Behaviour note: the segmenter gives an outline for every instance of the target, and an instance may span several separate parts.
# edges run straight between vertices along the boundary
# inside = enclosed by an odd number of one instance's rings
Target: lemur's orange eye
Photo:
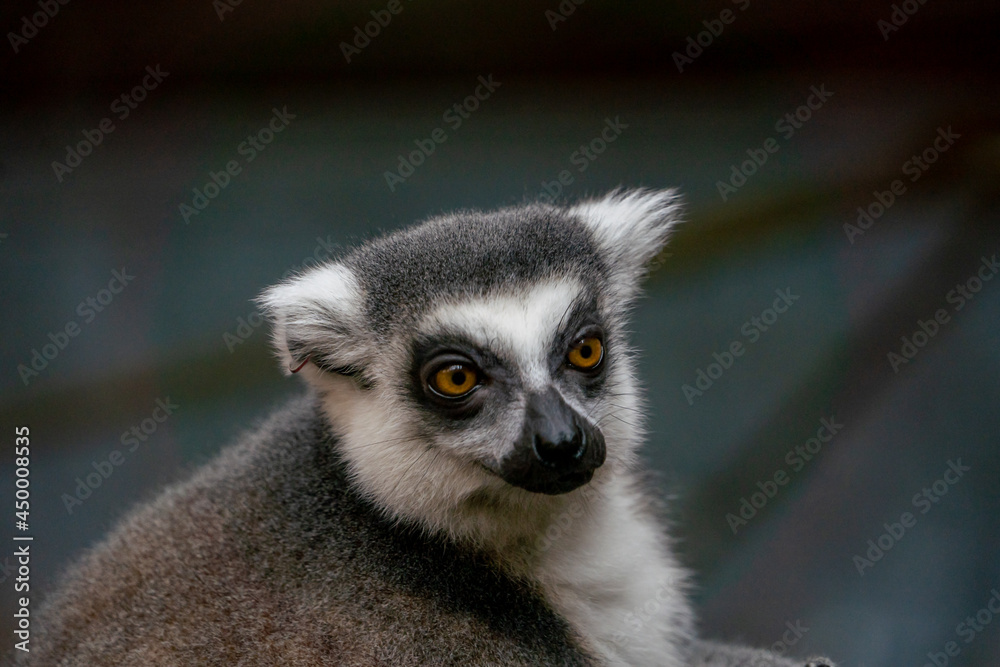
[[[458,398],[467,394],[477,385],[478,375],[473,368],[465,364],[455,363],[444,366],[433,374],[431,383],[433,388],[440,394],[449,398]]]
[[[569,363],[574,367],[585,370],[590,370],[596,368],[601,362],[603,358],[604,350],[600,339],[592,336],[583,338],[576,342],[570,349],[567,356]]]

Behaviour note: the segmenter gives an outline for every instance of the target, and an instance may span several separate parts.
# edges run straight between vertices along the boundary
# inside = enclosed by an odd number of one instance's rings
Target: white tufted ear
[[[333,263],[318,267],[267,289],[256,300],[273,323],[273,342],[286,374],[296,372],[308,360],[322,370],[347,374],[355,374],[363,369],[370,336],[366,334],[362,314],[362,293],[355,276],[345,265]]]
[[[582,202],[570,208],[569,212],[581,218],[590,229],[604,254],[611,259],[611,264],[619,279],[624,279],[634,286],[644,274],[648,264],[663,248],[674,226],[680,222],[681,199],[675,190],[618,189],[601,198]]]

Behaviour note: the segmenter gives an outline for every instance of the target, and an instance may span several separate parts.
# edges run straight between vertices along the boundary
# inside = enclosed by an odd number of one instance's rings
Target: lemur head
[[[267,290],[259,299],[274,323],[276,348],[287,371],[298,370],[317,391],[355,482],[374,503],[393,517],[467,536],[487,532],[489,512],[536,509],[611,476],[630,465],[641,435],[638,393],[625,333],[627,312],[650,260],[660,251],[678,214],[674,192],[621,191],[567,208],[535,204],[489,212],[461,212],[439,217],[364,244],[338,261],[314,269]]]

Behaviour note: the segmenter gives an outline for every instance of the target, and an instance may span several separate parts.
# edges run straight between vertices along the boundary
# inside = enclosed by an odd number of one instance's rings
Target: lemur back
[[[643,406],[626,333],[627,317],[642,278],[679,217],[673,192],[621,191],[567,208],[535,204],[493,212],[456,212],[372,241],[346,255],[267,290],[258,301],[274,325],[275,346],[285,372],[305,378],[309,391],[192,477],[136,511],[69,571],[41,614],[39,635],[29,663],[39,665],[629,665],[742,667],[800,667],[804,664],[750,649],[699,642],[687,597],[688,575],[678,564],[637,472]],[[652,602],[657,611],[636,626],[633,613]]]

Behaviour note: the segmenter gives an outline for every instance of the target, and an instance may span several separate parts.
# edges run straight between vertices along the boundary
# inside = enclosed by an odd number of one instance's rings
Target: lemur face
[[[383,506],[404,515],[415,506],[448,503],[477,493],[563,495],[619,466],[628,465],[637,442],[637,393],[624,332],[627,312],[650,259],[660,252],[678,208],[672,192],[631,191],[565,208],[537,204],[491,212],[462,212],[437,218],[367,243],[339,260],[269,289],[259,300],[275,322],[275,342],[286,369],[299,369],[319,393],[343,453],[362,486]]]
[[[437,444],[458,456],[464,456],[510,484],[531,492],[553,494],[568,492],[589,481],[606,456],[606,442],[598,419],[611,384],[616,351],[612,341],[615,324],[599,311],[598,298],[580,280],[567,275],[542,281],[526,289],[455,300],[433,309],[421,321],[410,341],[409,395],[427,432],[435,433]]]

